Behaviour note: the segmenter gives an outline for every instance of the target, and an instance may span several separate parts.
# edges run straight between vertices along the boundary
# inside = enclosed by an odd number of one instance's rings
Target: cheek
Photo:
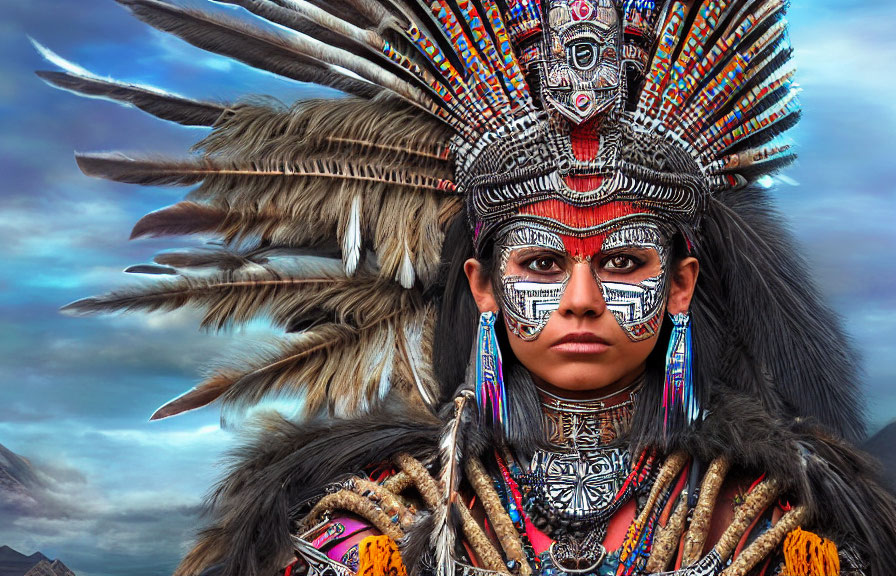
[[[631,341],[638,342],[651,338],[657,334],[661,323],[665,307],[666,287],[666,276],[664,272],[635,285],[607,282],[602,283],[602,291],[607,308],[614,316]]]
[[[535,337],[525,338],[520,332],[520,325],[514,321],[505,317],[505,327],[507,334],[507,340],[513,353],[519,362],[532,372],[536,372],[533,368],[544,362],[545,356],[548,352],[548,338],[540,337],[545,327],[543,326],[535,335]]]
[[[505,277],[502,281],[501,297],[506,325],[516,340],[533,341],[537,339],[550,319],[553,312],[557,310],[566,287],[567,281],[550,284],[523,281],[513,277]]]

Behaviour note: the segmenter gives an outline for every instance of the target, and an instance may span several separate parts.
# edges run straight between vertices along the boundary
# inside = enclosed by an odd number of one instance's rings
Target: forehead
[[[577,257],[587,257],[600,252],[623,246],[658,247],[665,244],[670,235],[666,225],[655,214],[636,210],[631,203],[611,203],[593,207],[577,207],[562,203],[558,206],[543,202],[539,204],[523,207],[515,218],[511,219],[498,234],[498,246],[503,249],[516,249],[530,246],[547,248]]]

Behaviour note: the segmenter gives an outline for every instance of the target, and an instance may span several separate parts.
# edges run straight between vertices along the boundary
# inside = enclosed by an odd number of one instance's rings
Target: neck
[[[581,390],[574,390],[559,388],[539,378],[533,374],[533,380],[542,397],[546,396],[563,400],[576,401],[599,400],[613,400],[618,396],[624,401],[632,391],[639,388],[646,378],[646,372],[642,370],[605,386]]]

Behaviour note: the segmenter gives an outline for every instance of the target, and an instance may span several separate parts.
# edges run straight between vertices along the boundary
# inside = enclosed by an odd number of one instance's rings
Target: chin
[[[605,366],[595,366],[576,362],[566,366],[554,364],[549,370],[530,371],[541,380],[558,389],[578,392],[596,390],[611,386],[627,376],[627,372],[614,370],[608,372]],[[633,367],[632,372],[641,373],[641,367]]]

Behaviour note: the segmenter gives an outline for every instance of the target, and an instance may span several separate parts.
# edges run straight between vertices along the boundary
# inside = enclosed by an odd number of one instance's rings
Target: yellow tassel
[[[359,561],[358,576],[407,576],[406,569],[402,561],[398,548],[393,539],[385,535],[379,536],[370,536],[363,539],[359,544]]]
[[[824,539],[813,533],[798,528],[788,534],[783,546],[786,568],[786,576],[840,576],[840,566],[838,553],[836,545],[830,540]]]

